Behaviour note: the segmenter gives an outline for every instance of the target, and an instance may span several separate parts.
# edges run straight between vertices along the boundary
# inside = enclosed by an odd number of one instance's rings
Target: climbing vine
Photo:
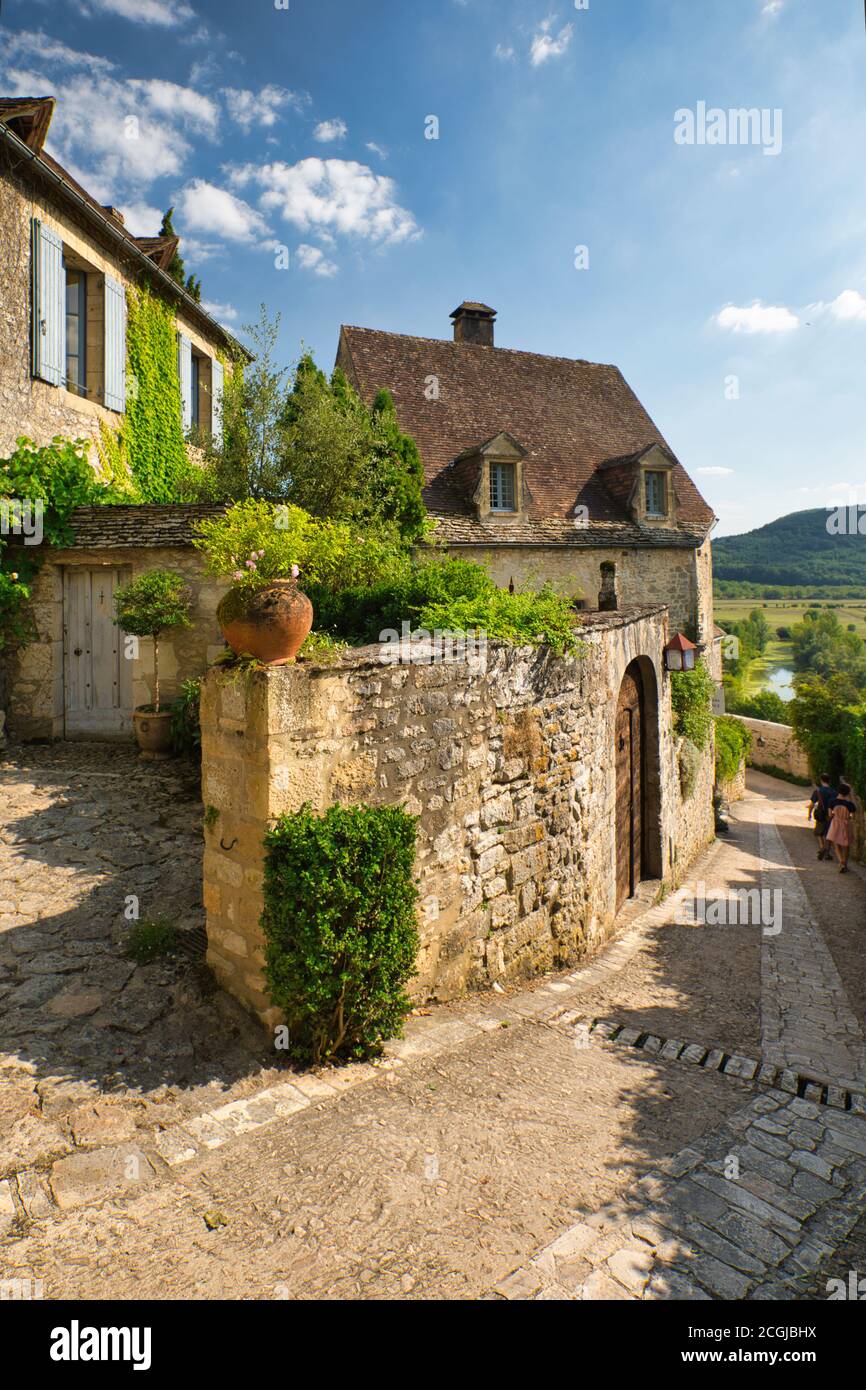
[[[189,460],[183,433],[175,322],[171,309],[142,287],[128,290],[128,322],[127,341],[129,378],[123,442],[131,473],[142,502],[177,503],[195,500],[198,494],[192,465]]]
[[[707,746],[713,725],[712,701],[716,686],[705,665],[700,662],[693,671],[672,673],[671,682],[671,698],[676,734],[687,739],[701,751]]]

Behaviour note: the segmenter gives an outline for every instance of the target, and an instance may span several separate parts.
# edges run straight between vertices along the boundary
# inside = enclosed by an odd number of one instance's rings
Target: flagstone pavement
[[[122,956],[123,904],[131,893],[188,928],[201,924],[195,889],[201,810],[178,769],[146,771],[123,751],[43,749],[7,755],[0,774],[0,1282],[38,1280],[46,1298],[197,1298],[774,1299],[827,1298],[830,1280],[866,1275],[866,1070],[864,1056],[866,878],[816,863],[801,791],[755,774],[729,837],[710,848],[690,878],[714,889],[764,888],[782,893],[783,927],[679,925],[674,902],[629,907],[615,942],[597,960],[509,991],[418,1011],[378,1064],[304,1073],[281,1066],[191,959],[139,967]]]

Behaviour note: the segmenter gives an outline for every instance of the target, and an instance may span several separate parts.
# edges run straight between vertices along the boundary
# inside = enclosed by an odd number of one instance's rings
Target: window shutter
[[[223,440],[223,406],[224,384],[224,365],[219,361],[213,358],[212,365],[212,416],[211,431],[214,442],[221,444]]]
[[[192,425],[192,346],[191,341],[184,334],[178,333],[178,365],[180,384],[182,416],[182,427],[185,432],[191,429]]]
[[[105,279],[105,376],[104,403],[107,408],[122,413],[125,409],[126,379],[126,302],[124,286],[106,274]]]
[[[32,367],[33,375],[55,386],[64,385],[66,374],[65,296],[65,273],[61,238],[54,230],[34,218],[32,225],[32,308],[33,312],[32,335]]]

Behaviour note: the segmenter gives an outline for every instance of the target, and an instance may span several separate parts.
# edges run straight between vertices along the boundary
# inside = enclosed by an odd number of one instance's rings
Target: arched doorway
[[[615,822],[616,830],[616,908],[618,912],[628,899],[634,897],[643,874],[644,776],[644,697],[642,676],[637,664],[633,662],[624,676],[619,696],[615,727],[616,775]]]

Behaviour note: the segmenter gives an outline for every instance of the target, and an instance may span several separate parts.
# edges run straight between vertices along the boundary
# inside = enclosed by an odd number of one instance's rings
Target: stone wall
[[[68,252],[81,260],[97,277],[109,274],[127,287],[138,283],[144,272],[132,254],[123,254],[107,236],[101,236],[82,214],[71,211],[60,199],[47,193],[34,179],[0,166],[0,302],[0,458],[10,454],[19,435],[31,437],[38,445],[49,442],[56,434],[69,438],[98,438],[100,420],[116,432],[124,417],[104,407],[99,399],[89,399],[34,378],[31,373],[31,218],[38,217],[51,225],[60,235]],[[223,339],[210,332],[194,313],[180,305],[175,308],[178,328],[191,339],[196,350],[211,358],[226,346]],[[88,306],[89,318],[95,306]]]
[[[749,760],[750,765],[759,770],[777,770],[797,778],[810,779],[809,761],[805,752],[796,741],[792,729],[788,726],[767,721],[761,721],[738,715],[733,715],[752,733],[752,750]]]
[[[573,961],[598,948],[613,932],[616,913],[614,725],[620,684],[628,665],[640,657],[648,693],[646,721],[652,824],[647,828],[659,880],[675,886],[694,857],[713,836],[713,750],[706,751],[696,794],[683,806],[662,654],[669,630],[665,609],[588,617],[584,651],[578,659],[555,659],[548,651],[491,648],[484,670],[469,660],[384,666],[378,647],[354,651],[335,667],[294,666],[261,672],[249,685],[214,670],[205,681],[202,705],[204,802],[216,815],[206,837],[204,876],[210,964],[223,986],[268,1023],[274,1022],[264,983],[261,933],[263,836],[272,819],[309,801],[318,811],[337,801],[403,805],[420,819],[417,862],[421,943],[415,997],[442,999]]]
[[[645,604],[664,604],[669,608],[671,632],[684,631],[711,645],[713,638],[712,562],[710,541],[698,551],[687,547],[656,549],[650,547],[625,549],[581,547],[522,547],[517,545],[482,547],[462,545],[452,552],[485,565],[499,587],[507,587],[513,578],[516,585],[551,583],[562,596],[585,598],[591,610],[595,608],[601,584],[601,563],[615,563],[620,604],[623,608]]]

